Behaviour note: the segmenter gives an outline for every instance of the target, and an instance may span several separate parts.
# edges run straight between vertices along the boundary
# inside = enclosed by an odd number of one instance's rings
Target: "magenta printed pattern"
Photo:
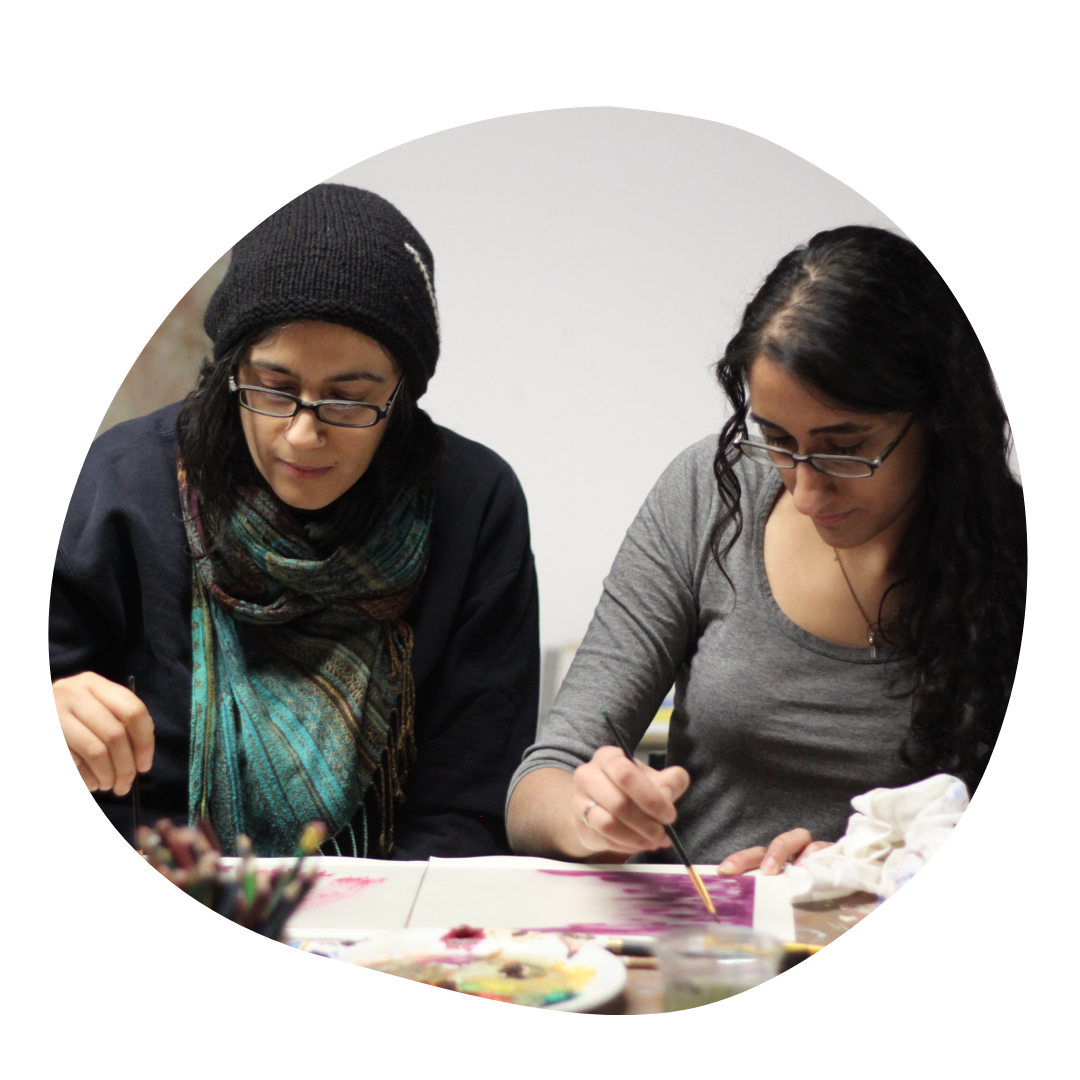
[[[541,873],[557,876],[576,877],[587,876],[598,879],[613,886],[613,916],[610,922],[577,923],[542,929],[554,932],[600,934],[627,936],[653,936],[666,930],[711,920],[688,874],[678,874],[620,871],[554,870],[543,869]],[[746,876],[705,878],[705,885],[716,909],[718,921],[724,924],[752,927],[754,910],[754,879]]]

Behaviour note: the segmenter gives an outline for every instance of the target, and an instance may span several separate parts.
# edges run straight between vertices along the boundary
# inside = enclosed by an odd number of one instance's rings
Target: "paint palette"
[[[627,969],[617,957],[594,944],[552,934],[503,930],[477,930],[461,926],[454,930],[402,930],[373,934],[348,946],[317,942],[302,942],[300,947],[342,961],[478,997],[558,1011],[590,1011],[612,1000],[624,989]]]

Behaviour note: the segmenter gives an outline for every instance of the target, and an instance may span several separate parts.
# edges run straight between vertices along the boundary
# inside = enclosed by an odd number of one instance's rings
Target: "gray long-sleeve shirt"
[[[906,785],[926,775],[902,765],[897,752],[910,722],[910,697],[898,697],[888,684],[896,667],[881,650],[873,661],[868,650],[832,644],[801,629],[784,615],[773,597],[764,566],[763,529],[782,487],[777,473],[752,463],[739,462],[744,524],[740,539],[724,561],[734,592],[711,557],[710,530],[723,509],[711,468],[717,440],[710,436],[684,451],[661,476],[628,532],[608,577],[589,629],[553,705],[510,785],[539,767],[573,770],[612,740],[599,713],[606,709],[635,746],[674,681],[676,687],[666,764],[684,766],[691,776],[691,787],[679,804],[678,831],[692,860],[715,863],[737,850],[770,842],[777,834],[796,827],[809,828],[815,839],[836,840],[844,833],[852,797],[873,787]]]

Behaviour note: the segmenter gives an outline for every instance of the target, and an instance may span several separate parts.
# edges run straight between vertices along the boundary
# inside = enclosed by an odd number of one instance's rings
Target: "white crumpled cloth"
[[[939,774],[902,788],[877,788],[851,799],[855,812],[849,819],[846,833],[837,843],[808,855],[802,865],[788,865],[784,871],[791,887],[791,902],[828,900],[860,891],[873,892],[884,898],[892,895],[920,869],[948,837],[970,800],[965,783],[951,775]]]

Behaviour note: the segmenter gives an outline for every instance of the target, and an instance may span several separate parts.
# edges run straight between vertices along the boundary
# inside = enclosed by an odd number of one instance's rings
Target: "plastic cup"
[[[677,1011],[707,1004],[733,996],[776,975],[783,955],[783,946],[777,940],[742,927],[714,925],[700,925],[667,932],[656,938],[655,949],[665,988],[665,1011]]]

